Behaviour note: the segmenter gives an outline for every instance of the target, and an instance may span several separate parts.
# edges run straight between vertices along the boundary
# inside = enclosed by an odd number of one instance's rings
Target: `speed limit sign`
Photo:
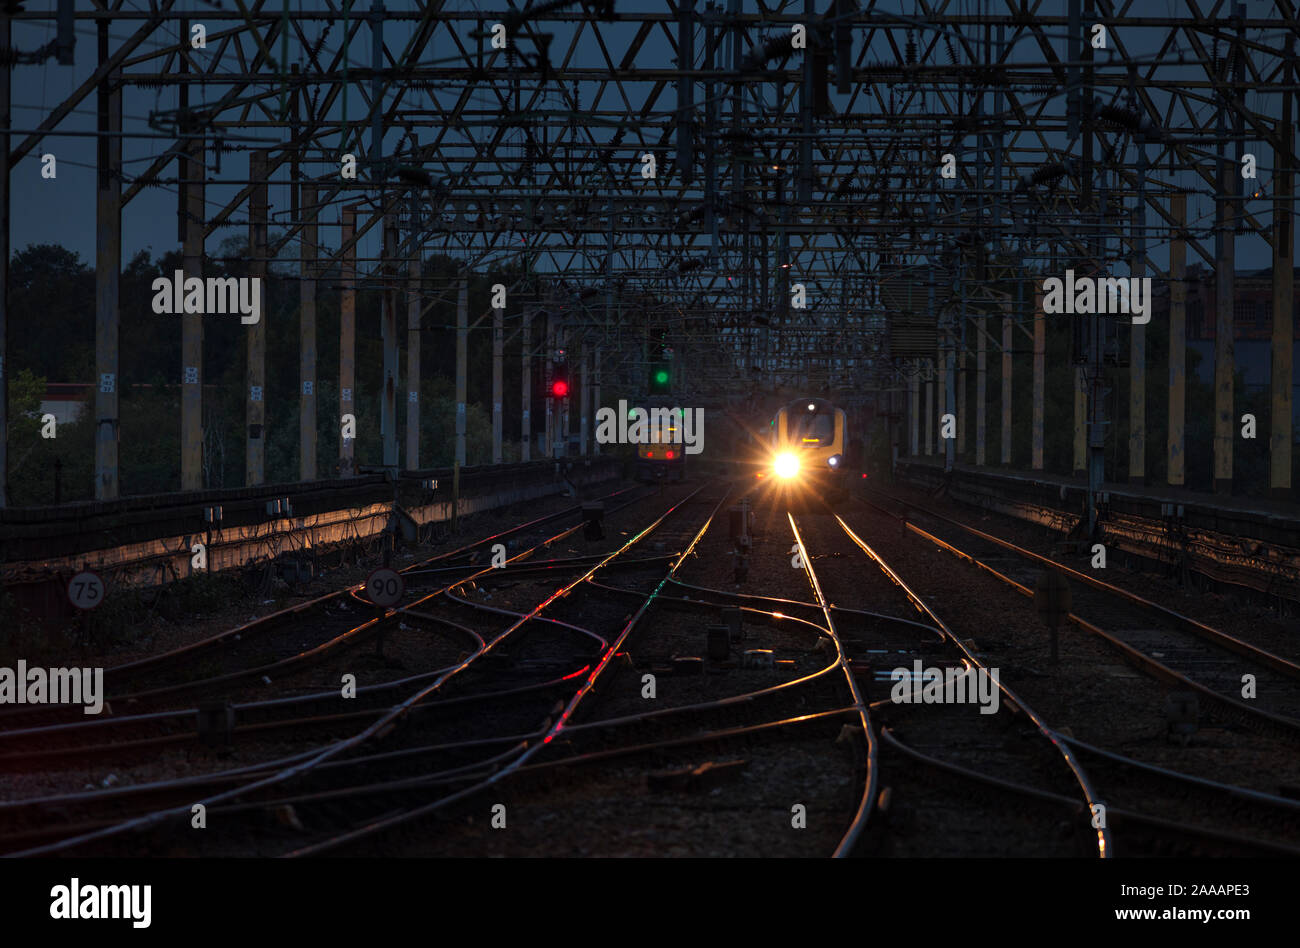
[[[101,577],[92,571],[86,571],[78,572],[69,582],[67,592],[68,599],[75,608],[85,611],[98,607],[103,602],[105,591],[105,584]]]
[[[389,568],[380,568],[371,573],[365,584],[365,591],[368,599],[374,604],[385,607],[392,607],[399,602],[404,592],[404,579],[398,572]]]

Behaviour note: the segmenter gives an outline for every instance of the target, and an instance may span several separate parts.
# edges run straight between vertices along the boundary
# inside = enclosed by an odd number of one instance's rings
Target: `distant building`
[[[94,383],[76,383],[50,382],[46,385],[45,394],[40,403],[40,414],[53,414],[58,425],[75,421],[84,415],[87,403],[95,387]],[[137,383],[130,386],[132,390],[145,389],[153,389],[153,385],[146,383]],[[204,385],[205,392],[216,389],[217,385],[209,383]]]
[[[1247,391],[1269,390],[1271,386],[1273,312],[1272,267],[1256,270],[1238,270],[1234,279],[1234,356],[1238,370],[1243,372]],[[1186,344],[1202,356],[1196,375],[1202,382],[1214,384],[1216,331],[1215,276],[1211,268],[1199,263],[1186,268]],[[1295,318],[1293,329],[1293,414],[1296,424],[1296,434],[1300,437],[1300,379],[1296,374],[1300,367],[1300,318]],[[1153,301],[1153,320],[1169,320],[1169,281],[1155,281],[1159,287]],[[1293,286],[1293,313],[1300,317],[1300,268],[1296,268]]]
[[[89,383],[47,383],[45,395],[40,404],[40,414],[54,414],[57,424],[61,425],[75,421],[83,415],[86,406],[84,400],[93,386]]]

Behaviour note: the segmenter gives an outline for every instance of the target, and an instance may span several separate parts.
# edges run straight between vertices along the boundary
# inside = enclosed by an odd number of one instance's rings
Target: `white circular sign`
[[[392,607],[400,601],[404,592],[404,579],[398,572],[390,568],[380,568],[371,573],[366,582],[365,587],[366,596],[374,604],[386,607]]]
[[[91,571],[82,571],[74,576],[69,582],[67,593],[70,603],[79,610],[89,610],[97,607],[102,603],[105,593],[105,584],[101,577]]]

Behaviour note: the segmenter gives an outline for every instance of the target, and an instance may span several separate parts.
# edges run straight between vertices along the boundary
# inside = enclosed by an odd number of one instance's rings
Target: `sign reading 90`
[[[377,606],[390,607],[397,605],[404,593],[404,579],[398,572],[390,568],[380,568],[370,574],[365,585],[365,593],[368,599]]]

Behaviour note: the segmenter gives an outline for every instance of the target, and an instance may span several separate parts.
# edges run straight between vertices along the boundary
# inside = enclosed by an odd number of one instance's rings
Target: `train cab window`
[[[817,413],[819,414],[801,414],[794,416],[793,435],[794,440],[807,444],[823,444],[831,442],[834,437],[834,418],[829,414]]]

